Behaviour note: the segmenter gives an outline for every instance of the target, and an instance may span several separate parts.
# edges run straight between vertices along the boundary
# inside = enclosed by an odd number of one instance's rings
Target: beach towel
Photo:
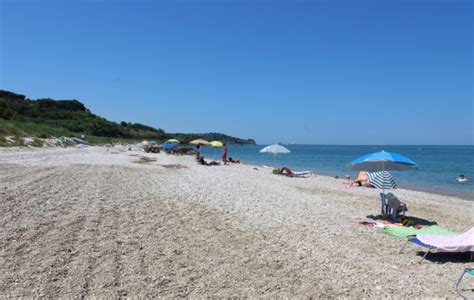
[[[416,236],[418,240],[425,244],[435,247],[438,252],[465,252],[474,251],[474,227],[462,234],[451,236],[427,235],[418,235]]]
[[[407,237],[417,235],[433,235],[437,236],[442,235],[456,235],[456,233],[444,228],[435,225],[433,226],[424,227],[421,229],[416,229],[413,227],[407,227],[401,226],[397,227],[389,226],[384,227],[383,230],[390,235],[394,237]]]
[[[397,223],[384,220],[377,220],[374,226],[378,228],[393,227],[400,227],[404,225],[401,223]]]

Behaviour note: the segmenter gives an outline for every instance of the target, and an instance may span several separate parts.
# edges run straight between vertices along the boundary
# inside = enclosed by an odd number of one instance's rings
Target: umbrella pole
[[[382,182],[383,192],[384,196],[385,194],[384,189],[385,191],[383,181]],[[382,162],[383,168],[383,172],[385,171],[384,168],[384,162]],[[383,175],[384,173],[382,173],[382,177]]]
[[[381,207],[382,215],[384,214],[385,197],[385,194],[384,183],[382,179],[382,183],[383,191],[381,205],[383,206]],[[383,168],[383,172],[385,171],[384,166],[384,160],[382,163]]]

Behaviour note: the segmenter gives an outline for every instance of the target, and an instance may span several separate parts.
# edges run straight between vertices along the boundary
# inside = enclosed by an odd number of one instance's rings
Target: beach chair
[[[315,173],[312,171],[299,171],[301,172],[295,171],[287,167],[283,167],[283,168],[279,170],[279,174],[284,175],[290,177],[307,177],[312,175]]]
[[[435,249],[435,247],[427,244],[422,243],[421,241],[416,238],[416,236],[415,236],[407,238],[407,241],[400,250],[399,253],[400,255],[406,247],[409,242],[410,244],[410,242],[420,246],[424,247],[428,249],[423,256],[419,262],[420,263],[423,261],[431,250]]]
[[[387,213],[389,209],[388,206],[385,201],[385,195],[384,193],[380,193],[381,207],[381,214],[384,216],[389,214]]]
[[[472,261],[474,248],[474,226],[471,229],[462,234],[445,236],[441,235],[417,235],[414,237],[410,237],[406,243],[401,249],[398,253],[401,253],[409,242],[423,247],[428,249],[419,262],[421,263],[431,251],[444,252],[450,252],[454,253],[459,252],[471,252],[470,260]]]
[[[314,172],[310,171],[292,171],[292,175],[295,177],[305,177],[310,176],[314,174]]]
[[[466,296],[462,295],[460,291],[459,290],[459,286],[465,274],[467,274],[473,277],[474,277],[474,268],[468,268],[464,269],[461,275],[455,285],[455,290],[458,295],[464,299],[468,299]]]
[[[405,213],[408,209],[405,203],[402,203],[393,193],[389,193],[385,195],[384,193],[380,193],[381,202],[382,208],[382,215],[387,216],[393,221],[396,221],[405,216]]]

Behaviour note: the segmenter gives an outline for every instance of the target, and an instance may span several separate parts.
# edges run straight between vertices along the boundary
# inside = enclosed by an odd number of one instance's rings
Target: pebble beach
[[[125,147],[87,147],[83,148],[0,149],[0,297],[255,297],[382,298],[455,298],[454,285],[462,270],[474,266],[466,256],[446,256],[434,254],[419,264],[424,249],[409,245],[402,255],[397,252],[406,240],[389,236],[379,229],[359,224],[380,212],[378,190],[366,188],[346,188],[343,180],[316,174],[308,178],[291,178],[272,174],[270,169],[243,163],[214,166],[199,166],[192,156],[179,156],[128,151]],[[409,208],[407,215],[432,222],[456,232],[463,232],[474,226],[474,202],[454,197],[398,188],[396,194]]]

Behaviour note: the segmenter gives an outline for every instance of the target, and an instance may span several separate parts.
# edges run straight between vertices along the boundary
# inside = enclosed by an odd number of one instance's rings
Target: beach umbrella
[[[265,147],[260,150],[260,153],[270,153],[274,155],[274,160],[276,160],[277,155],[280,154],[286,154],[290,153],[290,150],[283,146],[278,144],[274,144]]]
[[[203,145],[210,145],[210,142],[206,141],[208,140],[201,139],[198,139],[194,140],[189,142],[189,143],[196,146]],[[195,149],[197,150],[198,154],[197,154],[199,158],[201,155],[200,148]]]
[[[369,183],[373,186],[377,188],[385,190],[386,189],[396,189],[397,185],[391,174],[387,171],[381,171],[377,172],[368,172],[366,173]]]
[[[223,143],[219,141],[211,141],[210,144],[212,147],[216,148],[221,147],[223,147]],[[217,155],[216,152],[217,150],[215,149],[214,152],[215,159],[217,159]]]
[[[219,141],[211,141],[210,144],[212,147],[223,147],[223,143]]]
[[[210,145],[210,142],[207,141],[203,139],[198,139],[191,141],[188,143],[195,145]]]
[[[166,143],[180,143],[180,141],[176,139],[170,139],[165,142]]]
[[[163,149],[167,152],[171,150],[175,150],[177,148],[177,144],[175,143],[169,142],[165,142],[163,145]]]
[[[392,170],[417,170],[418,168],[415,162],[404,156],[400,154],[382,151],[379,152],[368,154],[360,157],[352,161],[348,165],[349,169],[359,171],[375,172],[379,171]]]
[[[379,152],[368,154],[360,157],[352,161],[348,164],[348,168],[352,170],[372,172],[384,171],[389,170],[395,170],[399,171],[406,170],[418,170],[416,163],[401,154],[382,151]],[[382,184],[383,197],[384,197],[385,193],[385,188]],[[382,212],[383,210],[383,202],[382,204]]]

